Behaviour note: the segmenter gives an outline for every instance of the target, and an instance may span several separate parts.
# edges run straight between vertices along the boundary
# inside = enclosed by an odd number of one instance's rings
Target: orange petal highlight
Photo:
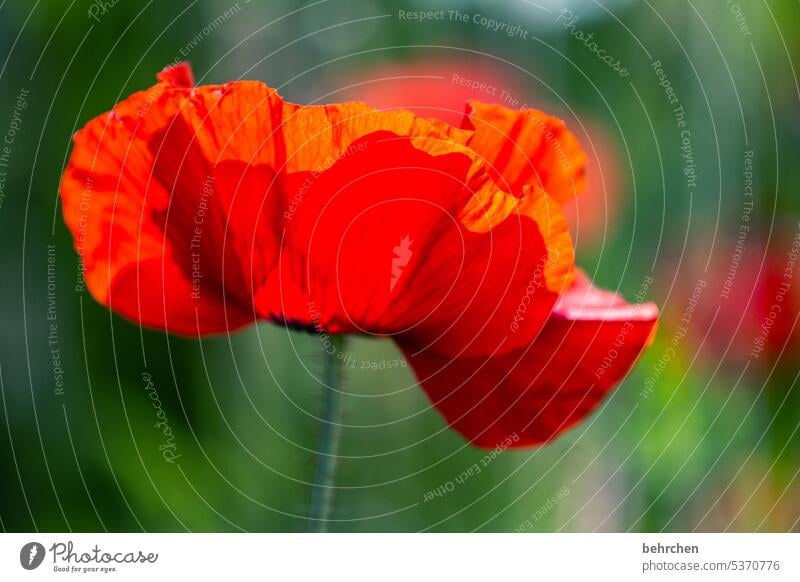
[[[469,146],[486,161],[492,176],[503,189],[521,197],[524,186],[541,187],[562,204],[581,193],[585,187],[585,156],[576,138],[561,120],[534,109],[513,110],[497,105],[489,105],[475,101],[470,101],[462,127],[475,131],[468,142]]]

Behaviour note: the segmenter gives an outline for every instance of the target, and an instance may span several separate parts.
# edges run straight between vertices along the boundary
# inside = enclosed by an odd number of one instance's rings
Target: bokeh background
[[[800,91],[795,64],[800,61],[800,5],[794,1],[738,0],[661,2],[626,0],[463,0],[173,1],[3,0],[0,7],[0,184],[0,524],[4,531],[303,531],[307,511],[321,405],[319,338],[265,324],[227,337],[191,341],[140,328],[111,314],[76,287],[79,263],[60,213],[57,190],[73,131],[132,92],[150,86],[164,64],[189,59],[202,84],[243,78],[264,80],[290,100],[305,103],[360,99],[382,106],[430,107],[458,114],[466,97],[501,102],[507,97],[558,114],[572,127],[591,159],[589,192],[569,211],[580,263],[600,285],[661,305],[663,316],[656,342],[617,391],[590,420],[541,450],[504,452],[489,459],[445,428],[390,341],[355,339],[346,347],[354,365],[346,371],[343,437],[331,531],[784,531],[800,529],[800,401],[797,315],[800,311],[800,196]],[[445,10],[446,19],[422,22],[403,19],[400,10]],[[594,48],[622,63],[627,76],[600,60]],[[509,25],[496,31],[482,24],[481,15]],[[167,422],[173,435],[166,441],[158,422]],[[481,472],[460,477],[477,463]],[[479,81],[471,89],[456,79]]]

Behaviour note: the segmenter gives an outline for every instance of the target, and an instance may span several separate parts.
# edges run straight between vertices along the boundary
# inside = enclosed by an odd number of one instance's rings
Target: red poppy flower
[[[619,296],[596,289],[573,267],[573,249],[560,205],[583,186],[583,153],[563,122],[534,110],[518,111],[472,102],[461,128],[405,111],[380,112],[362,103],[305,107],[285,102],[272,88],[249,80],[194,88],[189,65],[181,64],[161,71],[156,85],[125,100],[78,131],[61,187],[65,219],[81,252],[87,286],[97,300],[139,324],[187,335],[227,332],[260,319],[330,333],[361,333],[393,337],[404,351],[431,400],[454,428],[476,445],[491,447],[510,437],[516,447],[546,442],[587,415],[631,367],[655,329],[655,306],[628,306]]]

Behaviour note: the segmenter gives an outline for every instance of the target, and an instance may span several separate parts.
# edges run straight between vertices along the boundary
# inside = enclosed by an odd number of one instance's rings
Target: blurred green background
[[[235,335],[192,341],[144,330],[111,314],[75,288],[79,263],[59,210],[57,188],[75,130],[132,92],[152,85],[155,73],[176,58],[190,60],[201,83],[260,78],[301,103],[358,98],[362,86],[374,100],[398,96],[386,77],[430,75],[434,95],[461,96],[452,73],[509,89],[524,102],[564,117],[592,158],[589,193],[571,213],[579,262],[600,285],[657,302],[664,312],[657,340],[612,398],[585,423],[546,448],[501,453],[488,461],[447,428],[415,384],[408,368],[346,370],[343,435],[332,524],[333,531],[783,531],[800,529],[800,457],[797,323],[800,269],[791,262],[800,213],[800,114],[796,63],[800,58],[800,5],[793,1],[679,2],[556,0],[462,1],[166,1],[6,0],[0,3],[0,134],[7,136],[0,186],[0,307],[0,527],[6,531],[303,531],[319,428],[321,352],[317,337],[264,324]],[[391,341],[353,339],[347,350],[358,363],[401,359]],[[399,10],[459,10],[469,20],[408,21]],[[476,14],[521,27],[516,37],[486,28]],[[626,66],[624,77],[593,53],[592,42]],[[168,422],[173,463],[164,459],[165,438],[157,422]],[[458,479],[477,462],[481,472]]]

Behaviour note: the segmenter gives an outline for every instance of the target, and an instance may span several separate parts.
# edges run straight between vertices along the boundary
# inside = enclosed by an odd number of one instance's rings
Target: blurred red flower
[[[671,328],[691,319],[691,326],[703,332],[692,334],[698,343],[694,347],[702,351],[713,367],[720,361],[741,362],[748,359],[756,360],[769,369],[781,354],[788,358],[800,348],[800,296],[798,278],[800,274],[800,236],[797,225],[775,224],[768,240],[754,229],[741,230],[738,237],[719,236],[715,238],[711,258],[689,253],[684,258],[684,263],[673,267],[679,270],[678,289],[689,297],[700,295],[694,303],[675,301],[664,315]],[[712,248],[711,240],[692,244],[698,248]],[[699,294],[695,291],[700,285],[704,291]]]
[[[546,442],[586,416],[628,371],[656,328],[657,309],[652,304],[629,306],[617,295],[596,289],[573,265],[574,251],[560,206],[584,186],[584,154],[562,121],[532,109],[519,111],[472,102],[460,128],[406,111],[381,112],[361,103],[305,107],[289,103],[264,84],[250,80],[194,88],[188,64],[162,70],[154,87],[131,96],[81,129],[61,185],[65,219],[82,257],[87,286],[97,300],[142,325],[188,335],[227,332],[257,320],[269,320],[304,329],[392,336],[402,348],[431,400],[454,428],[477,446],[492,447],[505,440],[521,447]]]
[[[360,69],[356,72],[345,76],[338,75],[322,83],[339,101],[359,100],[381,110],[406,109],[422,117],[439,119],[457,128],[464,118],[465,104],[472,100],[495,103],[510,106],[515,102],[522,106],[522,97],[525,93],[520,85],[497,71],[497,67],[488,67],[475,60],[460,59],[456,61],[426,59],[418,62],[383,63],[371,68]]]

